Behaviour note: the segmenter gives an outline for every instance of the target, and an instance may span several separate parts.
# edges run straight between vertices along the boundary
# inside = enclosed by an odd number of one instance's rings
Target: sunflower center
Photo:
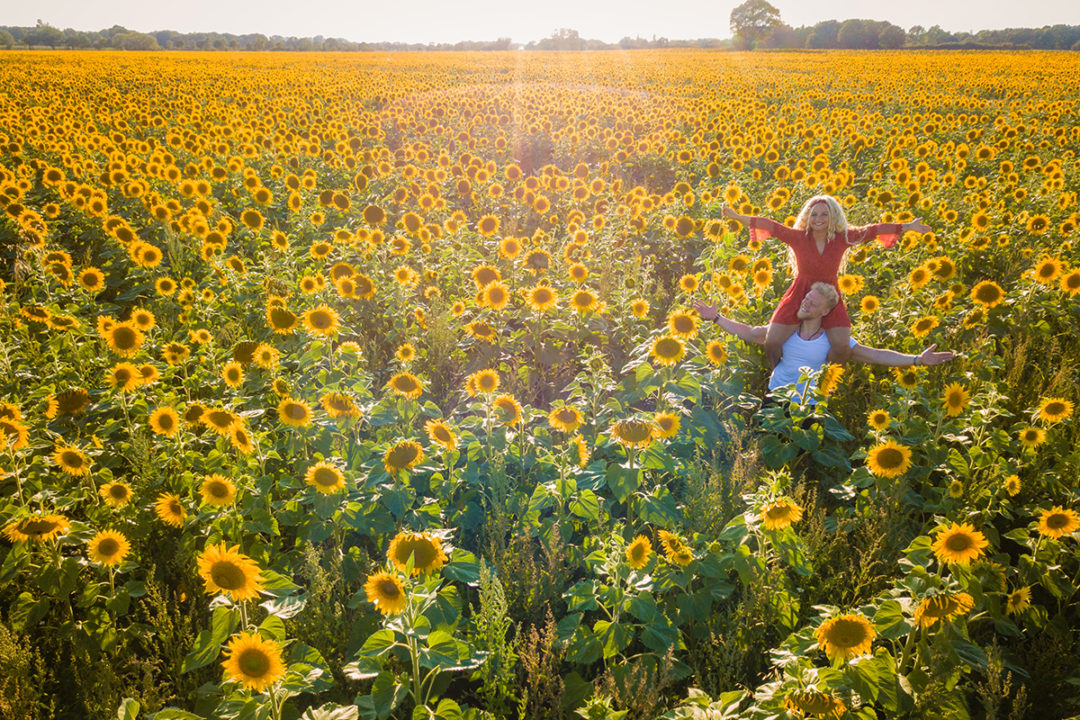
[[[76,453],[75,451],[67,450],[62,453],[61,460],[64,465],[73,469],[77,469],[83,467],[83,459],[80,454]]]
[[[858,646],[866,640],[866,633],[865,628],[861,623],[848,620],[840,619],[830,630],[827,638],[830,644],[834,645],[840,648],[852,648]]]
[[[100,555],[108,557],[115,555],[119,552],[120,546],[117,540],[113,538],[105,538],[98,543],[97,550]]]
[[[237,663],[243,674],[250,678],[259,678],[264,676],[269,672],[271,664],[269,656],[262,650],[258,648],[249,648],[242,651]]]
[[[331,468],[320,468],[315,471],[313,478],[314,482],[319,485],[325,487],[331,487],[335,485],[339,482],[339,477],[337,472]]]
[[[218,499],[222,499],[228,496],[229,492],[228,486],[224,482],[218,481],[209,482],[206,487],[207,492],[210,496]]]
[[[417,458],[417,448],[410,444],[402,444],[393,448],[387,457],[387,463],[396,468],[405,468]]]
[[[128,490],[126,486],[118,484],[112,484],[108,491],[111,498],[119,500],[127,499],[128,495]]]
[[[893,448],[886,448],[878,453],[877,460],[878,465],[884,468],[891,469],[896,468],[901,466],[903,462],[903,456],[901,452]]]
[[[1054,401],[1047,404],[1044,408],[1044,412],[1049,415],[1055,415],[1062,414],[1065,410],[1064,402]]]
[[[397,599],[402,594],[396,582],[391,578],[385,578],[378,583],[378,590],[382,598],[389,601]]]
[[[114,329],[113,338],[115,345],[120,349],[130,349],[136,345],[136,336],[134,331],[130,328],[120,326]]]
[[[235,590],[244,587],[246,584],[247,577],[242,568],[231,562],[226,560],[219,560],[212,565],[210,572],[213,581],[216,585],[224,590]]]
[[[1067,527],[1070,523],[1070,519],[1069,516],[1063,513],[1054,513],[1047,516],[1045,520],[1046,526],[1051,529],[1056,530]]]
[[[45,519],[31,519],[24,522],[21,528],[22,533],[29,536],[44,536],[56,530],[59,526],[56,522]]]
[[[945,540],[944,544],[947,549],[953,552],[959,553],[968,550],[972,547],[972,538],[966,534],[960,533],[954,533]]]
[[[658,356],[665,358],[672,358],[677,356],[680,351],[680,344],[675,340],[670,338],[666,338],[659,341],[656,346],[656,352]]]

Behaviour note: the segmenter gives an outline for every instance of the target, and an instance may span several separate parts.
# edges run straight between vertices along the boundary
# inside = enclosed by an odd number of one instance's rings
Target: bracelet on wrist
[[[919,356],[917,355],[913,355],[912,358],[912,366],[918,366],[919,364]]]

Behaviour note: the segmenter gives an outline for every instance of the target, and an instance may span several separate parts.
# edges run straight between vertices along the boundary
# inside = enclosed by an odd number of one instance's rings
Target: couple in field
[[[720,315],[715,305],[697,301],[694,307],[703,319],[715,322],[728,332],[745,341],[764,345],[766,357],[773,368],[769,383],[769,392],[798,382],[804,367],[817,371],[827,362],[853,361],[886,366],[938,365],[953,359],[953,352],[935,352],[934,344],[915,355],[864,346],[851,339],[851,324],[838,285],[837,277],[849,247],[879,238],[886,248],[891,248],[905,231],[929,232],[930,228],[917,219],[907,223],[881,223],[860,227],[849,227],[841,205],[832,196],[817,196],[804,203],[793,229],[763,217],[747,217],[725,206],[723,215],[749,227],[752,239],[777,238],[789,246],[794,278],[766,326],[750,326]],[[800,386],[796,390],[801,393],[806,389]]]

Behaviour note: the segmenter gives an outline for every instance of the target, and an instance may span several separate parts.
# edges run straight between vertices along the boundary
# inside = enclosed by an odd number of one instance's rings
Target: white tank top
[[[799,382],[804,367],[817,374],[826,361],[831,346],[826,333],[822,332],[812,340],[804,340],[796,330],[782,347],[782,358],[771,374],[768,386],[770,393],[786,385],[796,385],[794,393],[800,395],[804,394],[805,384]],[[811,381],[811,390],[816,384],[816,376]],[[854,339],[850,339],[850,346],[854,347],[857,343]],[[808,397],[808,402],[816,402],[812,397]]]

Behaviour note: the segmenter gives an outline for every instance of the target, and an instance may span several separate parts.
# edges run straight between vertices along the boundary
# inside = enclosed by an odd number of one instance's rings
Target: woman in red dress
[[[841,205],[833,196],[824,195],[811,198],[804,204],[792,228],[763,217],[741,215],[725,205],[722,215],[749,227],[751,238],[761,240],[772,237],[787,243],[795,277],[771,317],[765,344],[766,357],[773,368],[779,363],[784,343],[798,327],[797,313],[801,300],[815,282],[826,282],[839,290],[837,276],[847,251],[852,246],[878,238],[886,248],[891,248],[905,231],[913,230],[922,233],[932,230],[919,219],[905,223],[881,223],[858,227],[849,227]],[[841,294],[841,300],[831,312],[823,318],[822,324],[830,343],[829,362],[845,362],[850,355],[849,341],[851,323]]]

